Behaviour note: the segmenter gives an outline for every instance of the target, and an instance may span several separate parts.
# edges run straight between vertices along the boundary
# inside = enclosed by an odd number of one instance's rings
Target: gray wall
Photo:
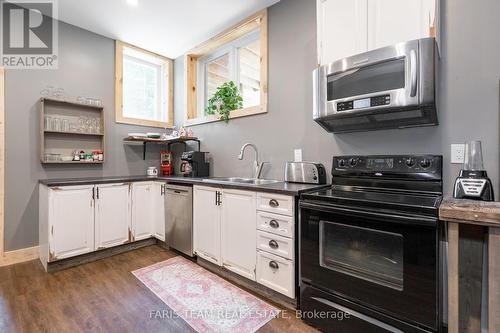
[[[6,70],[6,113],[5,140],[6,148],[5,193],[5,246],[8,251],[38,245],[38,200],[37,183],[39,179],[52,178],[80,177],[108,175],[131,175],[144,174],[147,166],[159,164],[158,148],[152,147],[146,161],[142,161],[142,148],[126,146],[121,142],[128,132],[137,131],[152,131],[147,128],[116,124],[114,118],[114,41],[67,24],[61,23],[59,27],[59,70]],[[40,92],[47,84],[64,88],[69,95],[95,97],[102,99],[105,110],[106,132],[106,162],[101,166],[79,165],[59,166],[42,166],[39,160],[39,102]]]
[[[312,99],[311,74],[316,62],[316,17],[314,1],[294,0],[282,0],[269,9],[269,106],[267,114],[231,120],[228,125],[222,122],[206,124],[193,127],[194,132],[202,139],[203,149],[211,153],[213,160],[213,175],[218,176],[232,175],[250,176],[253,156],[251,152],[240,162],[237,157],[241,145],[246,142],[254,142],[260,148],[261,159],[272,163],[271,168],[266,170],[265,177],[282,179],[284,161],[293,160],[293,149],[302,147],[304,160],[320,161],[331,169],[331,156],[339,154],[400,154],[427,153],[444,154],[445,192],[449,194],[460,165],[450,165],[450,144],[474,139],[482,140],[485,165],[498,193],[499,147],[499,115],[500,43],[498,43],[500,2],[496,0],[471,1],[467,0],[442,0],[443,39],[439,91],[439,127],[434,127],[335,135],[329,134],[312,121]],[[175,116],[177,124],[182,124],[184,108],[183,57],[175,59]]]

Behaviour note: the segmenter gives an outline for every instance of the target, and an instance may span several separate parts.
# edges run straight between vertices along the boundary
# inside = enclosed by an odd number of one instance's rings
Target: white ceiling
[[[279,1],[280,0],[138,0],[138,6],[130,6],[126,0],[62,0],[58,2],[60,20],[113,39],[117,39],[172,58],[178,57],[190,49],[250,15]]]

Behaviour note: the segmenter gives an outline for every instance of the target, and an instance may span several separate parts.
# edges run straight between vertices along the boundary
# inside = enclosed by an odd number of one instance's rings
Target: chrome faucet
[[[255,152],[255,158],[253,168],[253,173],[252,171],[253,178],[258,179],[260,178],[263,166],[266,162],[259,162],[258,157],[258,150],[256,146],[254,144],[250,143],[245,143],[242,147],[240,153],[238,156],[238,160],[243,160],[245,149],[249,146],[253,148]]]

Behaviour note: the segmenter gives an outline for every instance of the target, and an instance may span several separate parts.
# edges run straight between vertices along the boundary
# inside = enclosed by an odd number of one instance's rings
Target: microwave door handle
[[[411,50],[410,53],[410,70],[411,88],[410,95],[411,97],[415,97],[417,92],[417,58],[415,50]]]
[[[336,74],[334,74],[332,79],[329,80],[331,81],[336,81],[350,75],[355,73],[361,69],[359,68],[354,68],[356,69],[347,70],[343,72]]]

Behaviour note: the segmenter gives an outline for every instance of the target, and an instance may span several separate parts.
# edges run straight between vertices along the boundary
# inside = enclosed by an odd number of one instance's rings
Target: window
[[[157,127],[171,127],[173,123],[172,86],[172,60],[124,43],[117,41],[116,46],[116,122],[139,125]]]
[[[219,115],[206,115],[205,110],[209,100],[223,83],[233,81],[236,85],[243,100],[243,108],[231,111],[230,118],[234,118],[267,112],[267,12],[264,10],[241,22],[234,27],[229,29],[193,50],[186,55],[186,69],[187,109],[185,125],[194,125],[219,120]]]

